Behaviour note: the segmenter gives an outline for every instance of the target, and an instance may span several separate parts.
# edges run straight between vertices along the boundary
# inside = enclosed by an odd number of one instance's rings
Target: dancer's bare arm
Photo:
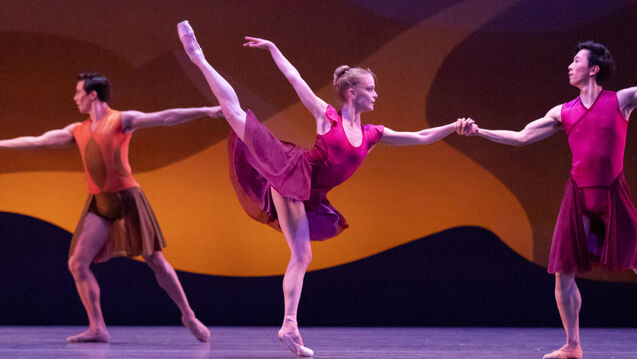
[[[520,131],[496,130],[491,130],[480,128],[474,124],[472,130],[467,135],[472,136],[476,135],[498,143],[517,146],[521,146],[536,142],[549,137],[562,129],[561,118],[561,105],[558,105],[547,112],[545,116],[528,124]]]
[[[427,129],[415,132],[402,132],[394,131],[388,128],[385,128],[380,143],[402,146],[409,145],[423,145],[433,143],[455,132],[458,124],[460,124],[462,120],[456,122],[441,126]]]
[[[628,120],[633,109],[637,107],[637,87],[631,87],[618,91],[617,95],[620,108],[625,119]]]
[[[138,129],[162,126],[172,126],[180,124],[205,116],[209,116],[212,118],[222,118],[223,114],[219,105],[212,107],[186,108],[171,109],[152,113],[147,113],[136,111],[126,111],[122,112],[122,117],[121,121],[123,130],[131,132]]]
[[[331,127],[325,116],[325,112],[328,104],[315,95],[307,83],[303,79],[298,71],[284,56],[273,42],[266,40],[247,36],[244,38],[248,41],[242,46],[253,48],[265,49],[269,51],[276,65],[293,87],[301,101],[304,105],[317,120],[317,128],[321,133],[326,132]]]
[[[74,138],[72,130],[76,123],[69,125],[62,129],[57,129],[45,132],[45,133],[39,136],[25,136],[4,140],[0,140],[0,148],[21,149],[25,149],[43,147],[58,147],[74,143]]]

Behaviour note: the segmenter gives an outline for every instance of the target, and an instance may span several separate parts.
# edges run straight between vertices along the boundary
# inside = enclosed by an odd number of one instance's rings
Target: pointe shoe
[[[177,24],[178,35],[186,53],[193,63],[198,63],[205,59],[203,51],[199,45],[194,34],[194,32],[187,19]]]
[[[313,350],[300,344],[296,343],[290,335],[279,330],[278,337],[282,344],[284,345],[297,355],[303,357],[313,357]]]
[[[582,350],[580,346],[574,347],[565,345],[562,347],[554,351],[543,356],[543,359],[581,359],[583,356]]]
[[[69,343],[86,343],[93,342],[91,343],[99,342],[104,343],[109,342],[110,336],[108,332],[100,331],[92,331],[88,330],[79,334],[67,337],[66,340]]]
[[[190,330],[193,335],[197,340],[201,342],[206,343],[210,342],[211,338],[211,334],[208,328],[196,318],[188,319],[182,316],[182,322],[185,327]]]

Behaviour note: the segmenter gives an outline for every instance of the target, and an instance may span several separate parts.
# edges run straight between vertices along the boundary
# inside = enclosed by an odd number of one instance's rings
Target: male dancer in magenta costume
[[[297,324],[297,313],[304,275],[312,257],[310,241],[327,239],[337,235],[348,226],[344,218],[326,199],[326,192],[351,177],[377,142],[399,145],[430,144],[456,131],[456,123],[416,132],[397,132],[382,126],[361,124],[360,116],[363,112],[372,111],[377,97],[374,74],[368,69],[341,66],[334,72],[334,84],[344,105],[340,112],[316,96],[297,71],[272,42],[247,36],[244,46],[268,50],[277,66],[294,88],[301,101],[316,119],[317,135],[314,147],[310,151],[279,140],[265,126],[260,123],[252,112],[243,110],[233,89],[206,60],[189,24],[185,21],[178,25],[178,32],[187,54],[200,69],[218,100],[225,117],[232,129],[228,143],[231,178],[240,202],[248,214],[255,219],[268,224],[283,233],[292,253],[283,280],[285,312],[278,336],[282,343],[298,356],[313,356],[313,351],[304,345]],[[473,124],[469,121],[457,121],[465,127],[457,130],[462,133]]]
[[[477,135],[499,143],[519,146],[535,142],[548,137],[561,130],[565,130],[572,153],[572,165],[571,176],[567,183],[553,237],[549,260],[548,272],[556,276],[555,297],[566,334],[566,344],[543,358],[582,358],[579,330],[579,312],[581,305],[581,297],[575,281],[575,274],[590,271],[594,262],[612,270],[634,270],[637,266],[637,211],[631,199],[629,188],[623,173],[623,162],[628,121],[632,110],[637,106],[637,86],[614,92],[603,89],[602,85],[613,74],[614,60],[607,48],[601,44],[589,41],[578,44],[578,51],[568,69],[570,84],[580,89],[580,95],[572,101],[553,107],[544,117],[529,123],[522,131],[486,130],[472,124],[466,135]]]
[[[107,103],[110,96],[110,82],[103,76],[96,73],[79,75],[73,99],[80,113],[90,115],[84,122],[71,124],[62,129],[51,130],[37,137],[21,137],[0,141],[0,148],[31,148],[77,144],[83,162],[89,193],[88,199],[71,242],[68,264],[81,300],[89,318],[89,328],[84,332],[66,339],[70,342],[109,342],[109,334],[101,311],[99,286],[90,268],[92,262],[99,263],[118,256],[142,256],[154,273],[157,281],[179,308],[183,323],[199,341],[210,342],[210,332],[196,317],[189,304],[175,271],[162,254],[162,249],[166,244],[153,212],[139,185],[132,176],[128,158],[128,147],[134,130],[159,126],[172,126],[205,116],[219,118],[223,116],[219,107],[182,108],[150,113],[135,111],[118,111],[110,108]]]

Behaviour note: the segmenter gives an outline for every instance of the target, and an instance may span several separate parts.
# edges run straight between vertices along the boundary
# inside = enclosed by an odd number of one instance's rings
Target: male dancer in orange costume
[[[89,320],[89,328],[84,332],[67,338],[67,342],[109,342],[109,334],[101,311],[99,286],[90,268],[91,262],[103,262],[118,255],[131,257],[141,255],[153,271],[158,282],[178,307],[182,315],[182,322],[200,342],[210,342],[210,332],[196,317],[189,304],[175,271],[161,253],[166,244],[151,208],[138,184],[132,176],[128,158],[128,148],[132,133],[138,129],[160,126],[173,126],[204,116],[219,118],[223,116],[219,107],[182,108],[151,113],[112,110],[107,104],[110,94],[110,82],[103,76],[97,73],[79,74],[74,99],[80,113],[91,116],[83,122],[71,124],[62,129],[51,130],[37,137],[21,137],[0,141],[0,148],[30,148],[66,145],[76,143],[80,151],[88,184],[89,197],[71,242],[68,264]]]

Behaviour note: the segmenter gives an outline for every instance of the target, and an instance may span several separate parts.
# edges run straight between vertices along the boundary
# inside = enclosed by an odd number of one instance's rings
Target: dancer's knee
[[[555,285],[555,289],[556,293],[564,293],[569,292],[575,289],[576,283],[575,284],[574,274],[557,272],[555,275],[556,279]]]
[[[246,121],[246,114],[244,110],[237,104],[230,106],[222,106],[222,111],[224,115],[229,122],[243,125]]]
[[[87,262],[81,259],[76,256],[71,256],[68,261],[68,268],[74,278],[74,279],[78,280],[84,278],[86,274],[89,270],[90,262]]]
[[[227,119],[234,121],[237,121],[244,122],[246,114],[245,113],[238,104],[229,104],[231,105],[226,104],[221,106],[223,112]]]
[[[167,262],[163,256],[162,252],[160,251],[156,251],[149,255],[144,255],[143,257],[146,263],[152,270],[156,272],[159,271],[164,271],[166,270]]]
[[[301,251],[296,251],[292,254],[291,259],[294,263],[300,266],[307,267],[308,267],[311,262],[312,258],[312,254],[311,250],[299,250]]]

